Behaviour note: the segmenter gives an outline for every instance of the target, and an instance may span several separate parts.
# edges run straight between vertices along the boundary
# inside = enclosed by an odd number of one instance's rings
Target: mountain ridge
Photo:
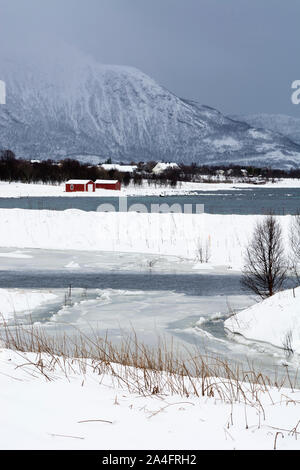
[[[61,50],[59,55],[31,61],[23,57],[16,60],[0,58],[1,79],[5,79],[7,91],[7,104],[0,106],[0,147],[12,149],[18,157],[44,159],[49,158],[57,160],[71,156],[94,155],[94,163],[99,155],[99,162],[109,158],[116,161],[132,161],[163,160],[179,162],[217,165],[238,164],[287,168],[300,166],[300,146],[283,135],[251,126],[245,122],[228,117],[212,107],[179,97],[161,86],[154,80],[135,67],[101,64],[79,52]]]
[[[235,118],[245,122],[251,126],[258,127],[270,130],[274,132],[279,133],[287,137],[292,141],[300,145],[300,118],[295,117],[283,114],[278,114],[258,113],[256,114],[242,115],[238,115],[228,116],[231,118]]]

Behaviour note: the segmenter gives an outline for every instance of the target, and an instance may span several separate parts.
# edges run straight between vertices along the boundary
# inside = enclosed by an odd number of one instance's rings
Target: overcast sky
[[[135,66],[151,76],[164,86],[179,96],[194,99],[217,108],[226,113],[252,113],[261,112],[290,114],[300,117],[300,105],[291,105],[291,83],[300,77],[300,0],[295,0],[0,0],[0,47],[5,47],[9,42],[18,48],[27,36],[37,42],[45,36],[59,38],[94,56],[99,62]]]

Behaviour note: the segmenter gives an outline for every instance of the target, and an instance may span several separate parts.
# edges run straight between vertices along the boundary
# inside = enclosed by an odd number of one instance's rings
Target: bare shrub
[[[284,351],[285,351],[287,357],[289,357],[294,354],[294,350],[292,346],[293,340],[293,332],[290,330],[288,330],[285,335],[282,343]]]
[[[208,238],[204,244],[201,238],[200,237],[197,241],[196,246],[196,256],[197,260],[201,263],[208,263],[211,257],[211,250],[210,241]]]
[[[147,260],[146,263],[148,267],[150,270],[158,263],[159,259],[160,258],[154,258]]]

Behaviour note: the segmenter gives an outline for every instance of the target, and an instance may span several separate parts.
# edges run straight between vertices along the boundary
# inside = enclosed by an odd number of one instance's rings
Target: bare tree
[[[300,284],[300,275],[299,271],[300,257],[300,212],[292,218],[290,229],[289,239],[291,251],[291,260],[290,262],[291,268],[295,275],[297,280],[298,284]]]
[[[245,287],[249,289],[262,298],[266,298],[272,295],[281,288],[286,277],[287,267],[283,247],[281,226],[274,216],[270,215],[260,222],[256,224],[252,238],[246,250],[245,261],[245,265],[243,270],[241,283]]]

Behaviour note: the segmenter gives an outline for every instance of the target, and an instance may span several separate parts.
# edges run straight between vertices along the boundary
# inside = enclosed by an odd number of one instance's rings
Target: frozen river
[[[299,212],[300,208],[300,188],[270,188],[258,187],[254,189],[219,190],[215,191],[196,191],[191,195],[164,196],[163,198],[158,196],[135,196],[127,198],[128,207],[133,204],[143,204],[150,211],[151,204],[193,204],[194,210],[196,204],[204,204],[205,213],[218,214],[266,214],[271,212],[278,215],[295,214]],[[0,208],[15,208],[39,210],[45,209],[54,210],[79,209],[85,211],[96,211],[98,206],[102,204],[111,204],[118,210],[119,205],[117,197],[64,197],[63,195],[59,197],[30,197],[8,198],[0,198]],[[165,191],[162,186],[162,193]]]
[[[270,346],[251,342],[241,341],[228,337],[224,329],[224,319],[234,311],[244,308],[254,303],[254,299],[241,290],[239,273],[227,274],[213,270],[198,271],[194,262],[172,257],[162,257],[151,255],[70,251],[66,252],[39,250],[0,249],[0,288],[35,289],[49,290],[56,295],[55,299],[32,310],[18,313],[18,322],[25,324],[33,323],[41,325],[49,335],[65,332],[69,335],[80,331],[89,334],[92,329],[100,335],[108,334],[109,338],[116,342],[134,330],[139,338],[149,345],[155,345],[159,336],[169,339],[173,338],[183,350],[187,347],[196,345],[203,353],[216,355],[246,365],[250,362],[271,376],[275,371],[279,374],[284,373],[286,360],[283,351]],[[293,375],[297,365],[292,360],[289,366]],[[8,321],[12,326],[15,319]]]

